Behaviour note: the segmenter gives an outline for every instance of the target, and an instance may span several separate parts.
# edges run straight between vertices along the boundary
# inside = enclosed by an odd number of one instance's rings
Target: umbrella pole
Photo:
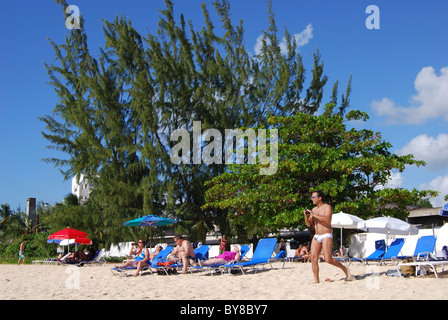
[[[388,247],[388,239],[390,231],[388,230],[386,234],[386,251]]]
[[[151,250],[152,246],[152,242],[151,244],[152,240],[152,228],[150,225],[150,246],[149,250]]]
[[[341,236],[340,243],[341,243],[340,247],[341,251],[341,256],[343,254],[342,250],[343,244],[343,237],[342,239],[343,235],[343,228],[341,228]]]

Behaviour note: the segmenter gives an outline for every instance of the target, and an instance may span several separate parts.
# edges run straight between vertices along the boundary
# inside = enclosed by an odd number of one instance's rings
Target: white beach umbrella
[[[336,228],[340,228],[341,230],[341,248],[342,246],[342,237],[343,229],[355,229],[366,230],[365,225],[365,221],[362,219],[358,217],[341,211],[341,212],[332,215],[331,227]]]
[[[404,221],[391,217],[379,217],[364,221],[368,232],[385,234],[402,235],[414,235],[418,234],[419,230],[414,226]],[[386,235],[386,246],[388,241]]]
[[[365,229],[365,221],[362,219],[358,217],[341,211],[341,212],[332,215],[332,217],[331,226],[335,228],[356,229],[366,230]]]

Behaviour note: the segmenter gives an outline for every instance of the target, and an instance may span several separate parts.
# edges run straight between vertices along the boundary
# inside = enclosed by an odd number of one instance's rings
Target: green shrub
[[[18,254],[20,245],[23,240],[26,240],[25,250],[25,256],[30,257],[30,256],[37,257],[51,257],[56,256],[56,252],[57,246],[56,244],[47,243],[47,238],[50,233],[38,233],[36,234],[29,234],[20,239],[15,241],[4,248],[0,250],[0,257],[4,259],[7,258],[18,258]]]

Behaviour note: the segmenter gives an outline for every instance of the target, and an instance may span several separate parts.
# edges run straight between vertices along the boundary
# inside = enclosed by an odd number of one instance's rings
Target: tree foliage
[[[383,140],[380,133],[368,130],[347,129],[345,122],[352,120],[367,120],[367,114],[359,111],[350,111],[345,117],[338,112],[334,112],[335,104],[327,104],[322,115],[299,113],[289,117],[273,116],[268,119],[270,127],[277,128],[279,133],[278,171],[275,175],[265,176],[257,174],[261,165],[231,165],[225,173],[207,182],[206,203],[202,209],[218,208],[227,210],[229,219],[250,229],[257,227],[272,231],[277,229],[303,226],[303,210],[311,206],[310,193],[314,190],[321,190],[328,196],[326,201],[334,207],[336,212],[344,211],[366,219],[382,215],[392,216],[403,219],[407,216],[406,205],[419,202],[422,198],[436,195],[435,191],[425,191],[384,188],[392,172],[397,171],[402,172],[407,165],[423,166],[425,162],[415,160],[412,155],[399,156],[391,152],[392,144]]]
[[[287,53],[281,52],[277,27],[271,3],[268,2],[268,27],[263,33],[263,44],[260,54],[251,56],[246,49],[243,22],[232,24],[229,0],[213,1],[213,8],[221,24],[216,26],[206,5],[202,3],[204,22],[201,28],[195,28],[192,21],[181,15],[175,18],[173,1],[166,0],[156,32],[141,35],[127,18],[118,16],[112,21],[104,21],[103,29],[105,41],[97,58],[91,54],[82,18],[80,29],[72,29],[62,45],[50,41],[58,64],[44,64],[59,100],[52,114],[40,118],[47,125],[43,136],[49,141],[50,147],[62,152],[67,157],[45,159],[62,170],[66,179],[83,174],[96,186],[90,198],[94,209],[89,211],[78,207],[61,207],[61,211],[86,211],[85,215],[94,215],[91,222],[96,226],[95,234],[100,235],[102,230],[117,227],[124,221],[145,214],[158,214],[182,219],[180,226],[194,238],[205,240],[205,234],[216,224],[222,230],[230,229],[225,210],[202,210],[205,203],[203,182],[224,172],[225,165],[174,165],[170,160],[170,133],[179,128],[185,128],[191,132],[194,120],[201,121],[203,130],[214,128],[223,133],[225,129],[268,125],[268,116],[289,116],[301,112],[312,115],[320,106],[324,87],[327,82],[319,52],[315,52],[309,88],[305,90],[305,69],[294,39],[285,28]],[[346,96],[342,98],[341,111],[347,108],[351,85],[349,81]],[[53,219],[63,219],[63,214],[54,213]],[[336,101],[337,82],[332,90]],[[65,1],[57,0],[66,9]],[[112,235],[119,236],[118,228]],[[101,223],[95,224],[94,219],[99,219]]]
[[[10,205],[6,203],[0,205],[0,242],[7,243],[13,242],[22,237],[31,231],[30,224],[27,220],[26,213],[22,211],[20,207],[15,210],[11,209]]]

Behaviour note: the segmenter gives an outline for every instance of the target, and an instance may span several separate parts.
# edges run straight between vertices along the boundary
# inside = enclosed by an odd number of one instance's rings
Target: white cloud
[[[390,178],[389,176],[388,182],[384,185],[379,185],[375,187],[375,190],[381,190],[385,188],[389,188],[394,189],[399,188],[402,186],[404,178],[403,177],[401,173],[397,171],[398,172],[392,172]]]
[[[292,36],[295,40],[296,44],[298,48],[303,46],[309,43],[310,39],[314,38],[313,37],[313,29],[312,24],[308,24],[304,30],[299,33],[297,33]],[[263,35],[262,33],[257,39],[254,47],[254,51],[256,55],[261,54]],[[287,53],[287,46],[286,39],[284,36],[279,44],[281,51],[282,55]],[[269,43],[268,39],[265,40]]]
[[[396,152],[399,155],[413,154],[416,160],[424,160],[427,164],[426,168],[431,172],[435,172],[448,169],[448,134],[441,133],[443,134],[439,134],[437,138],[431,137],[425,134],[418,136],[414,138],[405,146],[401,149]]]
[[[418,188],[425,190],[431,190],[438,191],[439,193],[438,197],[432,198],[430,200],[431,204],[435,207],[440,207],[444,205],[444,204],[448,202],[444,200],[444,196],[448,194],[448,175],[444,175],[446,176],[440,176],[434,179],[430,182],[427,184],[421,184]]]
[[[393,188],[391,189],[399,188],[402,186],[404,178],[400,172],[392,172],[392,173],[385,186],[387,188]]]
[[[448,67],[441,68],[440,76],[437,75],[433,67],[424,67],[418,74],[415,80],[414,84],[417,94],[411,97],[411,104],[409,107],[397,106],[390,98],[384,98],[380,101],[372,101],[372,109],[380,116],[386,117],[389,124],[397,123],[406,124],[421,124],[430,119],[434,119],[442,117],[448,122]]]

